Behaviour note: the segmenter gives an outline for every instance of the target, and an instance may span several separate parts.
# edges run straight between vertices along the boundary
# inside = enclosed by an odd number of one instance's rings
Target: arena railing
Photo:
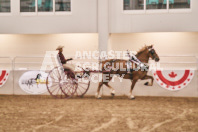
[[[13,57],[5,56],[1,56],[0,59],[0,68],[3,69],[8,69],[12,71],[13,85],[13,95],[14,93],[15,71],[18,70],[40,70],[40,68],[43,62],[44,56],[18,56],[11,58]],[[190,55],[162,55],[159,57],[163,60],[161,61],[159,62],[162,64],[166,64],[166,65],[170,64],[170,65],[174,64],[178,66],[179,68],[179,65],[184,64],[188,66],[193,65],[194,68],[195,66],[197,71],[198,67],[198,57]],[[72,61],[68,62],[71,63],[75,63],[79,61],[82,63],[86,62],[86,60],[81,60],[77,58]],[[178,59],[176,60],[180,60],[177,58],[188,58],[186,59],[180,59],[186,61],[175,61],[170,61],[171,59],[169,58],[175,58],[174,57]],[[89,60],[87,61],[92,61],[99,62],[99,58],[98,60]],[[66,58],[71,58],[69,57],[76,58],[73,56],[69,56],[71,57],[66,56]],[[164,60],[161,58],[166,58]],[[190,58],[192,59],[189,59]]]
[[[44,56],[17,56],[12,59],[12,70],[37,70],[42,66],[44,58]],[[188,55],[161,55],[160,58],[161,59],[159,63],[162,64],[174,64],[178,65],[185,64],[189,66],[190,65],[196,65],[196,69],[198,69],[198,58],[196,56]],[[67,62],[70,63],[81,63],[83,64],[85,62],[99,62],[100,60],[101,59],[96,60],[84,59],[80,59],[73,57],[75,56],[65,57],[67,58],[75,58],[74,60]],[[177,59],[172,59],[175,58]],[[185,58],[187,59],[184,59]]]
[[[0,69],[7,69],[11,70],[12,68],[13,60],[14,59],[8,56],[0,56]]]
[[[197,70],[198,68],[198,57],[194,55],[161,55],[160,58],[161,59],[160,62],[161,65],[165,64],[168,65],[172,65],[170,64],[174,65],[173,64],[177,67],[181,66],[183,65],[182,69],[183,68],[186,66],[188,68],[192,66],[194,67],[191,67]]]

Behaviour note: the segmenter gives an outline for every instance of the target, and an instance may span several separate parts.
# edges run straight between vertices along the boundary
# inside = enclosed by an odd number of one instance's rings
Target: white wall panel
[[[86,50],[89,51],[93,51],[98,49],[98,34],[92,33],[86,33],[84,34],[80,33],[76,33],[74,34],[59,34],[31,35],[24,35],[8,34],[0,35],[0,56],[9,56],[13,57],[18,56],[44,56],[47,50],[48,51],[55,51],[56,48],[60,45],[66,46],[65,47],[63,53],[67,56],[74,56],[77,50],[78,51],[82,51]]]
[[[0,33],[3,34],[49,34],[54,33],[52,34],[59,33],[96,33],[97,31],[97,0],[71,0],[71,6],[72,10],[70,15],[50,15],[38,16],[40,15],[32,16],[21,16],[20,11],[19,0],[12,0],[12,11],[11,15],[7,16],[0,16]]]
[[[111,34],[111,44],[112,50],[122,50],[124,51],[128,49],[129,50],[138,51],[142,46],[147,45],[154,44],[154,48],[155,48],[159,55],[191,55],[198,56],[198,35],[197,31],[196,33],[190,32],[192,33],[186,32],[167,32],[153,33],[149,32],[151,33],[139,33],[119,34]]]
[[[127,14],[123,13],[123,0],[108,0],[109,5],[108,6],[109,10],[108,18],[98,19],[98,11],[104,8],[104,12],[106,9],[105,1],[103,4],[99,4],[98,0],[71,0],[71,6],[72,10],[70,15],[50,15],[38,16],[40,15],[32,16],[21,16],[19,9],[20,9],[19,0],[12,0],[12,11],[11,15],[5,16],[0,16],[0,34],[44,34],[69,33],[94,33],[98,32],[98,25],[102,21],[109,21],[109,27],[107,27],[110,33],[122,33],[145,32],[198,32],[198,6],[197,8],[198,2],[197,0],[192,0],[192,6],[191,11],[187,12],[179,13],[163,13],[131,14]]]
[[[123,33],[144,32],[194,32],[198,31],[198,5],[198,1],[196,0],[192,0],[192,9],[190,12],[176,13],[158,13],[155,11],[157,13],[138,14],[127,14],[123,12],[123,0],[110,0],[110,28],[110,32],[113,33]]]

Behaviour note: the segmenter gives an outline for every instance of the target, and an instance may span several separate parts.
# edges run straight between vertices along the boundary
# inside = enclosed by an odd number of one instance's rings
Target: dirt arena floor
[[[126,97],[114,97],[113,99],[110,97],[104,97],[100,100],[90,97],[67,99],[55,99],[49,96],[14,96],[0,95],[0,132],[70,132],[198,132],[198,98],[179,98],[157,97],[138,97],[134,100],[130,100]]]

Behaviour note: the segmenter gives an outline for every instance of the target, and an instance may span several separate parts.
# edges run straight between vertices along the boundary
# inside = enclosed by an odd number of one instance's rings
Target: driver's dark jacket
[[[67,61],[62,53],[62,52],[57,53],[59,54],[59,57],[62,64],[66,64],[66,60]]]

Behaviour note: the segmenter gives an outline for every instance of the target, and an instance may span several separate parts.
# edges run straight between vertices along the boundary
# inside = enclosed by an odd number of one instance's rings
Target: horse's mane
[[[149,48],[145,45],[146,46],[142,47],[139,51],[138,50],[136,55],[138,55],[145,51],[145,50]]]

